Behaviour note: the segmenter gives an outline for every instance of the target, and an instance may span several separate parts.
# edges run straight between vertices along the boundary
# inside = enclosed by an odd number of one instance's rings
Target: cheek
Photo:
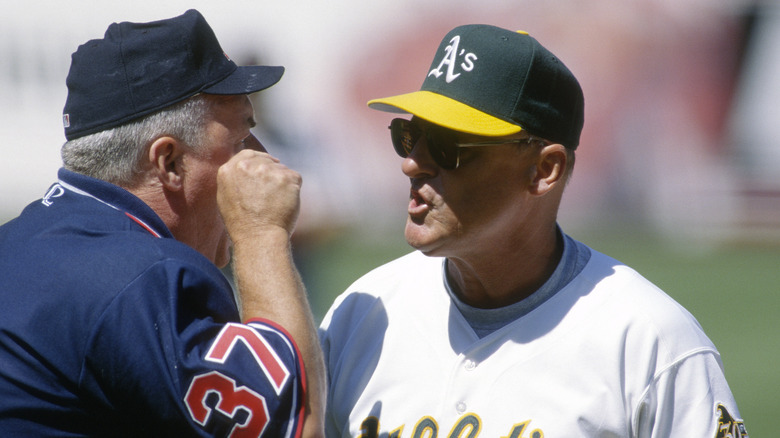
[[[204,172],[196,173],[191,175],[193,178],[192,183],[188,186],[186,195],[190,208],[188,213],[195,222],[201,236],[203,236],[204,240],[208,240],[210,245],[215,245],[215,241],[222,238],[225,228],[221,218],[217,201],[217,191],[216,172],[210,170]]]
[[[447,206],[452,210],[452,214],[458,219],[460,226],[466,229],[488,225],[500,216],[517,208],[522,202],[520,178],[512,180],[505,178],[486,178],[471,185],[448,199]]]
[[[220,164],[213,161],[207,161],[203,160],[195,164],[188,169],[186,177],[189,179],[187,186],[189,190],[187,195],[189,200],[193,203],[201,205],[209,205],[212,203],[216,204],[217,182],[217,174]]]
[[[473,179],[468,180],[467,184],[453,182],[443,181],[441,190],[442,196],[442,210],[446,211],[449,210],[458,217],[466,217],[478,214],[483,210],[485,206],[490,205],[496,196],[495,182],[485,178]]]

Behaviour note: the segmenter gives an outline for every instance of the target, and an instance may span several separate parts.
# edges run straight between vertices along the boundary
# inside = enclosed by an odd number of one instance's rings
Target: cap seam
[[[130,78],[129,78],[127,65],[125,61],[124,33],[121,23],[116,27],[118,27],[120,40],[118,43],[120,55],[120,62],[121,62],[124,79],[124,86],[127,91],[130,98],[130,104],[132,107],[134,112],[137,111],[137,107],[135,99],[135,94],[130,86]]]
[[[530,43],[531,50],[530,57],[530,61],[527,66],[523,76],[524,78],[517,96],[516,95],[512,108],[505,113],[511,115],[517,112],[517,108],[522,108],[520,105],[523,100],[522,96],[525,96],[525,89],[528,84],[528,77],[536,62],[537,47],[534,43],[534,39],[529,35],[527,36],[531,44]],[[526,121],[522,121],[524,130],[528,124]],[[520,122],[513,119],[513,123],[519,124]],[[535,127],[528,131],[535,131]],[[524,114],[525,114],[525,111],[520,111]]]

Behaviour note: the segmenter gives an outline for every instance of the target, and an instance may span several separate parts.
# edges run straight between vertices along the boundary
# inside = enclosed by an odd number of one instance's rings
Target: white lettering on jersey
[[[52,199],[53,198],[59,197],[63,195],[65,191],[63,187],[59,184],[54,184],[45,195],[42,200],[43,205],[47,206],[51,206],[53,202]]]

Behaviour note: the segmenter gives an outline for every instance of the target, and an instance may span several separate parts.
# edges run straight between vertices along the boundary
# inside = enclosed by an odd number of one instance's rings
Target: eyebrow
[[[256,127],[257,125],[257,123],[254,117],[255,116],[251,116],[247,118],[247,124],[249,125],[250,129]]]

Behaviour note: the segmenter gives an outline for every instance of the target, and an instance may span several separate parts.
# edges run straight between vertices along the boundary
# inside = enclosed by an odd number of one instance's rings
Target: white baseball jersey
[[[442,267],[444,260],[414,252],[378,268],[358,280],[337,299],[322,323],[321,337],[330,379],[327,437],[394,437],[398,438],[475,437],[495,438],[590,437],[748,437],[725,377],[718,352],[692,316],[676,302],[630,268],[594,250],[585,268],[559,292],[524,316],[480,340],[454,305],[446,290]]]

